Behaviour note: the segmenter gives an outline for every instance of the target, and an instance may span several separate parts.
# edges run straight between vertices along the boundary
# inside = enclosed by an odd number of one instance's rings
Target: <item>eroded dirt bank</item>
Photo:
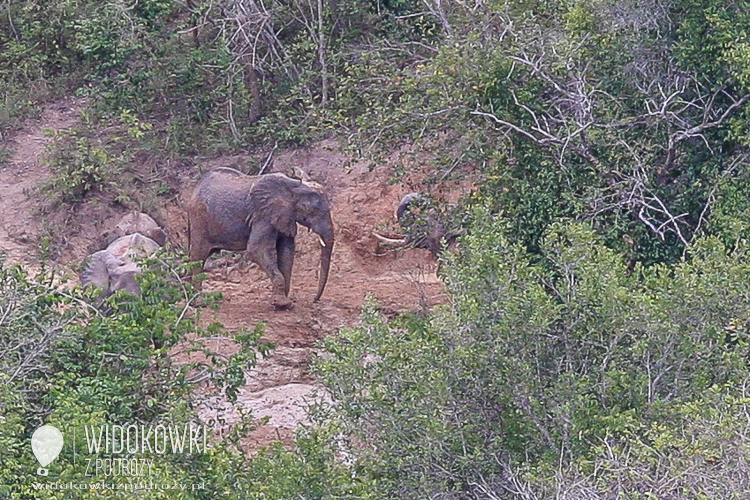
[[[374,297],[387,315],[427,307],[444,301],[443,288],[435,274],[436,262],[426,250],[412,249],[375,257],[376,242],[371,233],[377,227],[392,220],[394,208],[408,187],[388,183],[391,174],[386,167],[369,170],[365,164],[351,163],[332,140],[305,149],[277,152],[271,170],[286,171],[293,166],[301,167],[311,178],[327,187],[332,201],[336,240],[329,281],[324,295],[318,303],[311,302],[316,290],[319,255],[317,236],[304,230],[299,231],[291,295],[296,305],[289,311],[276,311],[269,303],[271,282],[256,267],[232,256],[224,256],[211,262],[205,289],[222,291],[225,299],[215,317],[231,331],[253,327],[259,322],[265,322],[266,339],[278,346],[269,358],[261,360],[256,367],[247,371],[247,382],[239,394],[239,404],[259,418],[268,417],[268,422],[249,437],[246,443],[249,449],[280,439],[289,442],[297,425],[305,419],[305,406],[311,399],[327,397],[308,370],[318,340],[358,321],[361,307],[368,295]],[[39,121],[30,123],[3,146],[11,152],[10,159],[0,170],[0,249],[7,252],[9,261],[36,269],[42,239],[46,231],[45,218],[39,211],[45,196],[34,189],[51,176],[43,160],[52,132],[74,127],[78,121],[77,101],[48,105]],[[59,253],[58,260],[61,271],[72,274],[85,255],[101,244],[102,232],[112,228],[128,208],[99,201],[77,208],[77,224],[72,224]],[[186,220],[177,198],[150,214],[165,226],[171,239],[179,245],[186,245]],[[236,412],[221,394],[206,393],[201,410],[202,419],[219,419],[229,425],[237,420]],[[246,169],[243,157],[214,158],[199,167],[203,169],[224,165]],[[196,171],[180,173],[185,183],[200,174]],[[216,347],[232,351],[231,342]]]

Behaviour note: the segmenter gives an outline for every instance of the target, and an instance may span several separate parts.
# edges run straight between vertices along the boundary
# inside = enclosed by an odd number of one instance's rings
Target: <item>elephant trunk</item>
[[[322,246],[321,250],[320,265],[320,270],[318,287],[314,302],[317,302],[323,294],[328,278],[333,248],[334,244],[333,227],[331,222],[330,230],[323,231],[320,233]]]

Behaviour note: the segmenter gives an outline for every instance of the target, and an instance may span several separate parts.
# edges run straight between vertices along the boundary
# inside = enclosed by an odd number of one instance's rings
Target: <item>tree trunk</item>
[[[260,81],[258,73],[251,60],[249,55],[245,56],[247,73],[246,82],[252,97],[251,107],[249,111],[248,121],[252,124],[259,120],[263,114],[262,98]]]

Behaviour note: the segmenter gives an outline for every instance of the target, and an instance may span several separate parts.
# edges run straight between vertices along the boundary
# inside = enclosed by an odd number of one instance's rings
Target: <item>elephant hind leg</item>
[[[188,249],[189,257],[191,261],[199,262],[203,265],[209,254],[210,250],[206,236],[206,225],[202,218],[200,213],[189,212],[188,217]]]
[[[189,213],[188,220],[188,252],[190,261],[200,263],[200,267],[197,267],[191,271],[188,280],[198,289],[202,288],[201,282],[192,279],[203,270],[205,263],[211,252],[212,248],[207,238],[207,226],[205,220],[205,214],[198,212],[196,213]]]

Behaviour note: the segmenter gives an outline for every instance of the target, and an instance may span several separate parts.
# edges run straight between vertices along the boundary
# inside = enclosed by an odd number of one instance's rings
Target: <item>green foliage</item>
[[[0,329],[0,348],[4,354],[0,365],[2,432],[0,439],[2,444],[0,494],[4,498],[72,498],[69,491],[36,490],[33,483],[94,483],[103,479],[84,476],[86,463],[80,456],[75,466],[72,445],[51,465],[49,478],[39,478],[35,473],[37,465],[29,447],[30,433],[44,422],[60,428],[67,440],[76,434],[78,451],[86,449],[83,427],[108,424],[179,425],[198,423],[192,408],[193,393],[188,374],[199,368],[233,392],[245,381],[224,373],[254,365],[256,349],[266,353],[268,347],[257,342],[262,329],[240,336],[238,359],[215,358],[211,361],[176,364],[173,357],[178,344],[189,352],[204,352],[202,358],[209,360],[212,354],[200,340],[209,333],[199,327],[200,315],[189,306],[198,299],[192,287],[178,279],[188,271],[184,265],[162,253],[142,264],[146,270],[139,279],[142,295],[138,297],[119,292],[109,297],[101,310],[89,305],[77,290],[57,290],[50,281],[33,280],[17,267],[0,266],[1,307],[4,313]],[[184,492],[168,498],[203,498],[219,489],[228,488],[225,476],[215,476],[215,461],[222,453],[229,453],[226,443],[217,443],[209,453],[188,455],[163,455],[145,452],[139,458],[154,459],[153,474],[145,479],[158,483],[180,483],[201,485],[201,490]],[[98,498],[106,492],[95,489],[73,492],[73,498]],[[147,498],[165,498],[158,490],[140,492]],[[116,497],[129,498],[127,489],[110,492]],[[209,306],[215,303],[217,296],[205,295],[202,300]],[[221,327],[213,324],[208,331],[215,336],[221,333]],[[120,478],[128,484],[138,478]],[[105,456],[89,455],[94,459]]]
[[[58,307],[66,301],[51,285],[51,280],[29,280],[21,267],[5,265],[4,258],[0,263],[0,287],[2,299],[3,320],[0,324],[2,334],[0,339],[3,356],[0,362],[0,372],[4,374],[3,387],[9,389],[23,383],[26,389],[24,398],[19,394],[7,393],[12,408],[23,407],[22,403],[28,401],[38,405],[42,405],[42,397],[37,393],[45,388],[47,381],[47,373],[52,367],[52,351],[47,347],[64,341],[70,335],[65,330],[74,317],[70,312],[58,313]]]
[[[0,138],[17,130],[20,124],[24,119],[35,116],[39,112],[37,98],[45,92],[36,85],[32,84],[24,85],[18,83],[0,79]],[[0,151],[0,163],[4,163],[8,154],[5,150]]]
[[[114,173],[112,164],[114,160],[102,145],[77,131],[65,135],[53,145],[49,161],[53,177],[45,189],[54,193],[61,201],[68,202],[80,201],[86,193],[104,186]]]
[[[542,498],[552,498],[556,495],[579,498],[603,499],[615,497],[641,499],[677,497],[696,500],[710,498],[741,499],[747,494],[743,485],[747,478],[747,461],[750,448],[745,438],[747,399],[728,395],[722,390],[709,391],[700,402],[675,406],[668,422],[654,422],[646,426],[635,424],[622,439],[607,437],[595,449],[595,458],[581,462],[563,470],[532,470],[522,467],[507,471],[509,483],[519,485],[524,493],[532,492]]]
[[[131,109],[124,108],[111,118],[96,117],[94,112],[81,111],[81,125],[68,130],[54,133],[52,144],[48,147],[46,161],[52,174],[51,178],[40,184],[39,189],[45,192],[47,203],[46,209],[55,208],[57,204],[64,203],[72,204],[84,202],[91,197],[90,193],[104,192],[112,195],[119,202],[129,201],[145,208],[153,205],[158,196],[170,194],[174,186],[169,184],[164,166],[169,162],[151,156],[160,142],[159,133],[151,122],[138,115]],[[105,135],[99,131],[104,127],[108,129]]]
[[[262,500],[285,500],[291,498],[303,498],[313,500],[344,498],[370,499],[379,498],[374,493],[366,478],[359,475],[357,471],[341,463],[340,457],[341,449],[337,447],[335,427],[326,426],[315,429],[306,429],[301,431],[295,442],[296,447],[293,452],[286,450],[279,444],[262,451],[247,464],[244,473],[246,478],[245,487],[241,493],[246,498]],[[233,472],[237,470],[230,467],[228,470]],[[232,490],[233,495],[240,493]]]
[[[241,440],[254,425],[249,414],[203,454],[175,454],[141,451],[136,458],[154,461],[147,477],[87,477],[87,459],[110,458],[106,453],[88,453],[84,427],[120,424],[179,426],[197,422],[193,407],[196,396],[188,379],[197,369],[209,375],[212,383],[225,388],[230,399],[244,381],[243,371],[255,364],[256,352],[267,353],[271,346],[258,342],[264,328],[261,323],[251,332],[236,334],[240,352],[228,359],[204,346],[200,337],[222,335],[222,326],[214,322],[203,330],[199,313],[189,308],[198,298],[193,288],[177,279],[190,270],[164,253],[142,263],[145,270],[139,281],[142,295],[138,297],[119,292],[109,297],[99,310],[87,304],[77,290],[57,290],[50,281],[33,281],[18,267],[0,266],[0,309],[4,312],[0,328],[0,444],[0,497],[9,499],[132,498],[138,483],[185,485],[180,490],[139,489],[138,498],[161,499],[245,498],[266,499],[307,498],[375,498],[367,482],[340,462],[335,427],[305,430],[293,452],[276,445],[248,460]],[[37,465],[29,445],[32,432],[44,422],[60,428],[67,441],[62,453],[49,467],[48,477],[36,476]],[[205,362],[176,363],[178,357],[198,352]],[[97,485],[80,489],[44,489],[45,484]],[[215,305],[216,295],[204,295],[200,298],[208,307]],[[120,484],[116,489],[106,489],[102,484]],[[75,462],[73,435],[79,461]]]
[[[475,433],[473,423],[463,411],[458,400],[452,400],[455,376],[466,369],[452,357],[450,347],[420,320],[407,318],[391,326],[380,318],[372,302],[363,311],[361,328],[342,331],[340,340],[328,339],[323,345],[333,356],[318,363],[317,367],[325,383],[337,401],[338,417],[346,423],[345,432],[353,433],[352,442],[362,444],[357,447],[364,469],[368,471],[382,498],[419,497],[417,492],[448,491],[461,487],[460,479],[467,480],[469,471],[477,472],[472,463],[485,467],[481,457],[486,446],[496,450],[492,440],[482,441]],[[445,470],[445,475],[438,474],[437,469]],[[470,382],[463,389],[472,387]]]
[[[750,184],[747,172],[743,172],[730,180],[724,179],[717,183],[716,196],[716,202],[713,207],[708,227],[712,234],[716,234],[720,237],[726,246],[731,247],[737,244],[742,244],[750,238],[750,232],[748,226],[750,219],[750,199],[748,195],[750,191]]]
[[[615,455],[633,452],[646,468],[652,448],[673,463],[675,476],[687,466],[685,451],[668,440],[690,425],[700,429],[705,417],[683,413],[713,400],[738,397],[749,376],[747,322],[750,317],[750,262],[745,245],[730,251],[713,238],[697,242],[691,259],[673,266],[629,267],[620,254],[606,247],[588,226],[552,224],[540,249],[542,260],[531,260],[523,247],[512,243],[510,223],[477,209],[469,236],[461,238],[461,253],[447,269],[445,278],[452,298],[452,306],[425,319],[405,318],[387,324],[370,303],[363,314],[363,326],[342,332],[342,339],[328,339],[324,346],[333,355],[317,363],[322,377],[337,401],[338,417],[356,442],[363,442],[359,455],[384,498],[425,498],[440,494],[453,499],[477,494],[484,488],[500,493],[510,471],[527,471],[530,477],[554,477],[553,470],[579,467],[595,481],[614,481],[615,470],[586,469],[583,465],[606,459],[604,443],[626,446]],[[710,432],[693,442],[707,458],[715,453],[719,442]],[[742,461],[721,463],[728,478]],[[573,488],[576,479],[567,476],[561,479],[565,488]],[[729,424],[723,431],[735,436],[740,428]],[[727,490],[737,491],[741,484],[728,479]],[[706,483],[695,482],[697,491],[710,492]],[[636,473],[651,474],[637,466]],[[660,477],[650,476],[661,487]]]
[[[750,89],[750,55],[748,51],[747,33],[745,29],[750,18],[750,4],[744,1],[736,2],[730,4],[708,0],[695,0],[687,2],[681,2],[678,9],[680,22],[678,33],[679,44],[676,52],[685,66],[691,69],[695,68],[708,77],[716,85],[741,85],[746,91]]]

